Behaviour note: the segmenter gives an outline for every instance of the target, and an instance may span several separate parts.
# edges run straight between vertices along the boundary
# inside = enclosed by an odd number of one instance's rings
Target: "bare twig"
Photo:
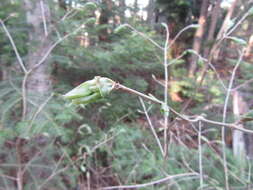
[[[9,40],[16,55],[18,62],[20,65],[24,73],[27,73],[27,71],[25,67],[22,59],[18,51],[15,43],[5,24],[3,20],[0,19],[0,22],[4,30],[4,31],[6,34]]]
[[[74,34],[79,31],[79,30],[83,28],[83,24],[76,29],[72,32],[66,35],[60,39],[58,40],[53,44],[52,45],[44,55],[38,63],[37,63],[30,69],[26,72],[22,82],[22,90],[23,104],[22,119],[24,120],[27,110],[27,102],[26,98],[27,94],[26,89],[27,91],[26,86],[28,77],[32,72],[43,64],[55,47],[70,36]]]
[[[200,188],[198,189],[202,190],[204,186],[203,179],[203,169],[202,154],[202,146],[201,142],[202,134],[202,123],[200,120],[199,124],[198,135],[198,143],[199,159],[199,166],[200,182]]]
[[[171,47],[180,36],[183,32],[191,28],[196,28],[197,25],[196,24],[192,24],[190,25],[189,25],[185,27],[177,33],[177,34],[174,38],[170,43],[168,47],[168,48],[172,48]]]
[[[121,90],[128,93],[136,95],[150,101],[154,103],[161,104],[163,104],[163,102],[155,98],[142,93],[135,90],[127,87],[119,83],[116,83],[114,87],[114,89],[119,90]]]
[[[201,71],[200,80],[199,80],[200,85],[201,85],[206,73],[215,53],[217,48],[218,48],[223,41],[225,39],[233,32],[238,28],[238,26],[242,24],[245,19],[249,16],[250,12],[248,10],[242,17],[235,25],[235,26],[225,33],[224,35],[217,39],[217,41],[213,46],[210,51],[208,59],[208,61],[205,65]]]
[[[37,110],[33,115],[30,122],[29,127],[28,125],[26,130],[28,134],[30,129],[31,129],[34,122],[36,118],[39,114],[44,108],[52,98],[54,95],[55,94],[51,94],[38,108]]]
[[[249,130],[244,128],[238,127],[238,121],[234,123],[226,123],[210,120],[209,120],[205,118],[201,115],[195,116],[190,116],[182,114],[181,114],[175,110],[171,107],[168,106],[169,110],[180,118],[189,122],[195,123],[201,121],[205,123],[211,124],[215,126],[221,126],[229,128],[235,130],[239,130],[246,133],[253,134],[253,130]],[[163,101],[161,101],[153,97],[148,96],[142,93],[127,87],[118,83],[115,84],[115,89],[121,90],[128,93],[136,95],[152,102],[158,104],[162,105],[164,104]]]
[[[229,84],[225,100],[223,111],[223,117],[222,122],[225,123],[226,121],[226,117],[228,105],[228,103],[231,93],[231,91],[233,84],[236,72],[243,58],[244,53],[244,49],[241,53],[237,63],[233,70],[231,78]],[[226,156],[226,150],[225,133],[225,128],[226,127],[222,126],[222,136],[223,158],[223,162],[225,178],[225,182],[226,190],[229,190],[228,176],[228,172]]]
[[[22,95],[21,93],[22,97],[22,120],[25,120],[27,109],[27,94],[26,83],[29,75],[28,72],[26,72],[22,81]]]
[[[42,189],[43,186],[47,184],[51,179],[52,181],[52,178],[63,172],[69,168],[68,166],[65,167],[57,171],[57,170],[59,166],[62,162],[65,156],[65,153],[63,153],[63,154],[59,160],[58,160],[54,169],[51,175],[40,185],[38,185],[40,186],[36,188],[39,190]]]
[[[184,174],[179,174],[172,176],[168,176],[159,180],[153,181],[148,183],[142,184],[132,185],[118,186],[106,187],[102,188],[102,190],[106,190],[119,189],[128,189],[141,188],[154,185],[164,183],[169,180],[177,178],[192,176],[197,176],[200,174],[196,173],[182,173]]]
[[[44,6],[44,4],[43,0],[40,0],[40,4],[42,16],[43,23],[44,31],[45,36],[48,36],[48,32],[46,18]]]
[[[145,39],[149,41],[158,48],[162,50],[165,49],[161,46],[156,42],[152,39],[148,37],[148,36],[141,32],[140,32],[133,27],[129,24],[125,24],[122,26],[127,26],[128,27],[141,36]]]
[[[60,20],[59,22],[62,22],[63,21],[70,15],[77,10],[74,9],[72,9],[66,13]]]
[[[247,11],[242,17],[234,26],[234,27],[229,30],[226,34],[223,39],[224,39],[237,29],[238,26],[242,24],[245,19],[250,15],[250,11]]]
[[[72,32],[66,35],[60,39],[55,42],[48,50],[39,62],[32,67],[28,72],[29,74],[34,70],[38,68],[41,64],[43,64],[54,48],[58,45],[63,41],[69,37],[69,36],[73,35],[83,28],[84,26],[84,24],[81,25],[76,29]]]
[[[241,88],[252,82],[253,82],[253,78],[251,79],[250,79],[241,84],[236,87],[230,90],[235,91],[236,91]]]
[[[164,78],[165,82],[164,91],[164,104],[166,107],[167,109],[168,105],[168,79],[169,81],[168,74],[168,55],[169,37],[170,35],[169,30],[167,24],[163,23],[162,24],[166,30],[166,39],[164,47]],[[168,120],[169,110],[165,109],[167,110],[164,110],[164,157],[168,156],[167,155],[168,149]]]
[[[145,105],[142,98],[139,97],[139,99],[143,108],[145,115],[147,119],[148,123],[155,138],[157,143],[162,155],[164,155],[164,151],[162,147],[161,143],[157,135],[153,125],[150,118]]]

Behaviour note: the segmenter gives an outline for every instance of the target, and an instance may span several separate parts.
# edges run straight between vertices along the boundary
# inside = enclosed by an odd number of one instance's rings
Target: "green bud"
[[[83,104],[87,105],[87,104],[95,102],[101,98],[100,94],[98,93],[95,93],[91,94],[91,95],[80,98],[74,99],[71,101],[75,104]]]
[[[110,79],[104,77],[96,76],[94,79],[87,81],[81,84],[63,96],[65,98],[72,101],[72,103],[77,104],[87,104],[95,102],[103,98],[109,94],[113,89],[115,84],[115,82]]]

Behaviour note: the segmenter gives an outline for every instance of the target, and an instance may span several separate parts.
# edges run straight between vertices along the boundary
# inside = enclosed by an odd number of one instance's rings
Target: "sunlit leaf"
[[[247,42],[244,40],[240,38],[236,37],[229,37],[229,39],[230,39],[236,43],[240,45],[244,45],[243,46],[247,45]]]

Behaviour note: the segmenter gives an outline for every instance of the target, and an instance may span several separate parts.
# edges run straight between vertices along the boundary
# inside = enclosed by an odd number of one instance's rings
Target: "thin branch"
[[[164,91],[164,103],[167,108],[168,105],[168,71],[168,55],[169,37],[170,35],[169,30],[167,24],[163,23],[162,24],[166,30],[166,39],[164,47],[164,78],[165,82]],[[169,110],[164,110],[164,157],[168,156],[167,155],[168,150],[168,120]]]
[[[232,89],[231,90],[231,91],[235,91],[243,87],[252,82],[253,82],[253,78],[251,79],[250,79],[241,84],[236,87]]]
[[[235,77],[236,72],[243,58],[244,52],[245,49],[244,49],[241,54],[236,65],[233,70],[232,75],[230,80],[229,85],[226,96],[224,106],[223,113],[223,117],[222,122],[225,123],[226,121],[226,117],[228,105],[228,102],[230,97],[231,91]],[[226,127],[222,126],[222,138],[223,158],[223,162],[225,177],[225,182],[226,190],[229,190],[228,173],[227,163],[226,154],[226,150],[225,133],[225,128]]]
[[[44,31],[46,38],[48,36],[48,32],[46,18],[45,13],[44,4],[43,0],[40,0],[40,4],[42,15],[43,23]]]
[[[185,52],[187,51],[185,51],[177,57],[171,60],[170,63],[167,64],[167,66],[171,66],[172,64],[177,63],[175,62],[181,59],[185,56]]]
[[[223,88],[227,91],[227,89],[219,74],[215,67],[214,66],[210,61],[207,61],[207,63],[215,73]]]
[[[24,73],[27,73],[27,71],[25,67],[21,57],[18,51],[15,43],[13,39],[6,26],[2,20],[1,18],[0,21],[0,22],[10,42],[15,53],[18,60],[18,62],[20,65]]]
[[[26,94],[27,94],[26,90],[26,85],[28,77],[33,71],[42,65],[53,50],[53,49],[63,41],[83,28],[83,24],[77,28],[77,29],[70,33],[66,35],[62,38],[56,41],[48,50],[39,62],[33,66],[30,70],[25,72],[25,75],[22,82],[22,93],[23,103],[22,120],[26,119],[25,118],[25,117],[27,110],[27,105]]]
[[[146,117],[151,130],[155,138],[157,143],[162,155],[164,155],[164,152],[160,141],[158,136],[157,135],[153,125],[150,118],[145,105],[142,98],[139,97],[139,99],[143,108],[144,112]]]
[[[32,117],[29,125],[26,129],[27,133],[28,133],[30,129],[31,129],[34,122],[36,118],[43,109],[48,103],[52,98],[54,95],[55,94],[51,94],[38,108],[37,110]]]
[[[123,85],[119,84],[121,83],[116,83],[114,87],[114,89],[119,90],[121,90],[128,93],[136,95],[152,102],[158,104],[163,104],[163,102],[155,98],[142,93],[135,90],[127,87]]]
[[[58,160],[54,169],[51,175],[37,188],[38,190],[42,189],[43,186],[47,184],[51,179],[52,181],[52,178],[63,172],[69,168],[68,166],[65,167],[57,171],[57,170],[59,166],[62,162],[65,156],[65,153],[63,153],[63,154],[59,160]]]
[[[22,81],[22,95],[21,93],[22,97],[22,120],[25,120],[27,109],[27,94],[26,83],[29,75],[27,74],[30,72],[27,72],[24,77]]]
[[[157,43],[152,39],[148,37],[148,36],[141,32],[140,32],[133,27],[129,24],[125,24],[123,25],[128,27],[141,36],[145,39],[149,41],[154,45],[160,49],[163,50],[164,48]]]
[[[169,180],[177,178],[192,176],[197,176],[200,174],[196,173],[182,173],[184,174],[179,174],[172,176],[168,176],[159,180],[153,181],[148,183],[142,184],[132,185],[120,186],[116,186],[106,187],[102,188],[102,190],[106,190],[119,189],[128,189],[141,188],[154,185],[164,183]]]
[[[48,50],[39,62],[32,67],[28,72],[30,74],[33,70],[37,69],[40,65],[44,63],[44,62],[50,54],[54,48],[58,45],[63,41],[69,37],[70,36],[74,34],[83,28],[84,24],[81,25],[76,29],[72,32],[66,35],[60,39],[55,42]]]
[[[225,39],[235,30],[236,30],[239,25],[243,23],[242,22],[250,15],[250,13],[248,10],[242,17],[235,25],[235,26],[225,33],[221,38],[216,39],[217,41],[213,46],[210,51],[208,61],[203,68],[200,75],[200,80],[199,80],[200,85],[201,85],[203,81],[207,70],[214,55],[216,50],[220,45],[223,41]],[[199,88],[198,89],[199,91]]]
[[[200,182],[200,189],[202,190],[204,186],[203,177],[203,167],[202,152],[202,146],[201,142],[202,134],[202,123],[200,120],[199,124],[198,135],[198,143],[199,159],[199,166]]]
[[[180,36],[183,32],[191,28],[196,28],[196,24],[192,24],[187,26],[186,27],[179,31],[172,41],[171,41],[169,46],[167,47],[170,48]]]
[[[253,134],[253,130],[249,130],[244,128],[238,127],[238,121],[234,123],[226,123],[210,120],[209,120],[205,118],[201,115],[197,116],[190,116],[182,114],[181,114],[175,110],[171,107],[168,106],[169,110],[180,118],[189,122],[195,123],[201,121],[205,123],[211,124],[215,126],[221,126],[229,128],[235,130],[239,130],[246,133]],[[163,101],[161,101],[157,99],[154,97],[148,96],[142,93],[127,87],[118,83],[115,84],[115,89],[117,90],[121,90],[127,93],[133,94],[143,98],[157,104],[163,105],[164,104]]]
[[[16,181],[17,179],[14,177],[3,174],[0,173],[0,175],[2,178],[6,178],[10,180]]]
[[[93,147],[90,152],[91,153],[95,152],[95,150],[99,148],[108,142],[114,139],[118,134],[116,134],[112,136],[107,139],[106,139]]]
[[[72,9],[66,13],[60,20],[59,22],[61,22],[65,20],[69,15],[76,11],[75,9]]]
[[[234,31],[235,31],[237,27],[241,24],[242,24],[243,21],[250,15],[250,11],[247,11],[242,17],[235,25],[235,26],[228,31],[225,35],[223,39],[224,39],[228,36]]]

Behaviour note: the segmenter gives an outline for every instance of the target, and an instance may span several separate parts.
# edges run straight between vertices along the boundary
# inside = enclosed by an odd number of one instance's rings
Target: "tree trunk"
[[[239,0],[234,0],[234,1],[231,6],[227,12],[226,16],[217,36],[217,40],[221,39],[225,34],[228,31],[229,27],[229,23],[230,21],[236,6]],[[213,60],[218,60],[219,55],[220,51],[220,48],[217,47],[214,53]]]
[[[249,39],[249,41],[245,52],[245,56],[246,58],[250,58],[252,54],[251,51],[252,53],[253,43],[253,35],[251,35]]]
[[[59,6],[61,8],[65,10],[67,10],[67,5],[65,0],[58,0]]]
[[[24,0],[24,7],[26,11],[26,16],[27,22],[30,27],[29,32],[29,42],[28,44],[30,48],[28,51],[28,54],[26,62],[26,66],[28,70],[34,67],[34,65],[38,63],[42,58],[48,50],[52,44],[48,36],[48,25],[50,22],[50,16],[49,7],[46,1],[40,0],[33,1],[29,0]],[[51,84],[49,72],[48,58],[45,62],[36,69],[34,69],[28,78],[27,83],[27,97],[35,103],[40,105],[51,92]],[[34,108],[28,103],[27,112],[27,119],[29,119],[34,111]]]
[[[233,150],[234,156],[241,160],[245,159],[246,153],[246,148],[244,136],[244,133],[238,130],[233,130],[232,137],[233,135]],[[248,111],[248,107],[246,103],[244,101],[242,97],[239,92],[238,93],[237,91],[233,93],[233,112],[236,119],[237,120],[240,116],[241,115]],[[243,128],[243,124],[239,124],[241,128],[242,126]]]
[[[153,27],[155,23],[155,17],[156,19],[155,10],[155,1],[153,0],[149,0],[149,2],[147,12],[147,23],[151,25]]]
[[[112,11],[113,3],[111,0],[102,0],[101,9],[100,15],[98,21],[99,19],[99,24],[101,25],[105,25],[109,24],[109,20],[112,15]],[[106,26],[104,27],[99,32],[99,40],[102,41],[108,42],[109,34],[108,27]]]
[[[210,44],[213,44],[215,31],[218,19],[220,15],[220,9],[221,11],[220,3],[221,5],[221,0],[217,0],[217,1],[213,8],[211,15],[211,21],[208,34],[206,48],[205,46],[203,55],[205,58],[209,58],[208,57],[210,51],[210,47],[213,46]]]
[[[119,0],[119,6],[120,12],[119,10],[120,23],[122,23],[120,24],[125,23],[125,15],[126,7],[125,0]]]
[[[239,158],[238,159],[242,160],[246,158],[246,156],[251,159],[253,159],[253,145],[252,147],[253,141],[253,135],[251,134],[243,134],[241,131],[235,130],[233,132],[233,151],[235,156]],[[248,104],[246,103],[240,93],[236,91],[236,92],[233,93],[233,110],[234,114],[237,119],[242,115],[247,113],[249,110]],[[242,122],[242,124],[238,124],[241,126],[239,127],[244,127]]]
[[[204,35],[206,22],[207,18],[207,14],[208,10],[209,0],[203,0],[202,2],[200,16],[198,21],[199,27],[196,32],[194,38],[193,46],[193,50],[195,50],[195,52],[199,54],[201,50],[201,45],[202,39]],[[197,56],[195,55],[191,55],[189,62],[190,62],[189,76],[192,77],[193,77],[195,72],[197,68]]]

